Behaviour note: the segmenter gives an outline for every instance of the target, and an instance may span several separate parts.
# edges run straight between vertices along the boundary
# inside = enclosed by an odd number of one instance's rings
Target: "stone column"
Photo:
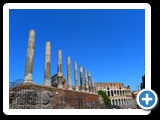
[[[98,94],[97,85],[96,83],[95,86],[95,93]]]
[[[121,98],[120,101],[121,106],[123,104]]]
[[[92,85],[92,93],[95,93],[94,85],[94,81],[95,80],[91,79],[92,83],[91,81]]]
[[[90,72],[87,72],[88,76],[89,88],[89,92],[92,93],[92,83],[90,75]]]
[[[120,104],[118,98],[117,101],[117,105],[119,105]]]
[[[24,79],[24,83],[34,83],[32,82],[33,70],[34,56],[34,50],[35,36],[35,31],[34,30],[30,30],[29,33],[28,43],[27,54],[26,59],[25,72]]]
[[[80,81],[81,91],[84,92],[84,88],[83,77],[83,69],[81,65],[80,67]]]
[[[126,91],[124,89],[124,96],[126,96]]]
[[[49,41],[47,41],[46,44],[45,57],[45,65],[44,78],[44,86],[50,86],[50,58],[51,52],[50,52],[51,50],[51,46]]]
[[[57,75],[57,79],[58,81],[57,80],[58,84],[58,88],[63,88],[62,83],[62,51],[60,50],[58,50],[58,67],[57,71],[58,71]]]
[[[113,105],[112,100],[111,98],[111,105]]]
[[[72,86],[71,73],[71,61],[70,57],[67,57],[67,74],[68,86],[68,90],[72,90]]]
[[[116,103],[116,98],[115,101],[114,105],[118,105]]]
[[[78,77],[77,68],[77,64],[78,63],[74,62],[74,72],[75,84],[75,91],[79,91],[78,84]]]
[[[124,104],[124,100],[122,99],[121,98],[122,106]]]
[[[88,84],[88,80],[87,71],[88,70],[84,69],[84,75],[85,81],[86,85],[85,83],[86,92],[89,92]]]

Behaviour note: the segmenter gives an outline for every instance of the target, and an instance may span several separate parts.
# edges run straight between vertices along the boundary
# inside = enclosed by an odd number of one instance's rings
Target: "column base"
[[[43,85],[46,86],[50,86],[52,85],[46,84]]]
[[[85,90],[81,90],[81,92],[85,92]]]
[[[77,89],[76,87],[75,91],[79,91],[78,87]]]
[[[62,84],[57,86],[59,87],[57,88],[63,88]]]
[[[68,90],[74,90],[72,88],[68,88]]]
[[[26,80],[22,83],[27,84],[34,84],[34,82],[29,80]]]
[[[89,93],[89,90],[85,91],[88,93]]]

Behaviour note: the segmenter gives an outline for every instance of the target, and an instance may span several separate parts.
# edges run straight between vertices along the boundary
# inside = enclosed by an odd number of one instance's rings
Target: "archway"
[[[121,104],[121,103],[120,99],[118,99],[119,103],[120,106]]]
[[[126,103],[125,98],[123,101],[125,105]]]
[[[119,100],[115,99],[116,103],[116,105],[118,105],[118,101]]]
[[[111,96],[113,96],[113,91],[111,89]]]
[[[117,94],[119,97],[119,90],[117,90]]]
[[[123,98],[122,100],[121,98],[122,106],[124,103]]]
[[[115,104],[114,98],[112,101],[112,105],[116,105]]]
[[[110,98],[110,91],[108,91],[108,95]]]
[[[120,91],[120,96],[122,96],[122,91]]]

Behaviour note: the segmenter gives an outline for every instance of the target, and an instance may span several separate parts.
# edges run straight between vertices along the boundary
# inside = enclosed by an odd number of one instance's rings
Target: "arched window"
[[[113,98],[112,103],[114,106],[115,104],[115,102]]]
[[[110,98],[110,91],[108,91],[108,95]]]
[[[119,90],[117,90],[117,95],[119,95]]]
[[[111,96],[113,96],[113,91],[111,89]]]

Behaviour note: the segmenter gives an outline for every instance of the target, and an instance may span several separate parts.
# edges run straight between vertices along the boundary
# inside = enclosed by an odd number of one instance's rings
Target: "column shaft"
[[[81,65],[80,67],[80,87],[82,92],[84,92],[84,88],[83,79],[83,69]]]
[[[58,66],[57,73],[58,71],[57,75],[57,79],[58,81],[57,80],[58,84],[58,88],[63,88],[62,83],[62,51],[60,50],[58,50]]]
[[[50,86],[50,59],[51,51],[50,53],[51,50],[50,43],[48,40],[46,43],[45,59],[45,65],[44,78],[44,85],[46,86]]]
[[[85,86],[86,92],[89,92],[88,84],[88,80],[87,71],[88,70],[84,69],[84,73],[85,81]]]
[[[29,33],[28,43],[27,54],[26,58],[25,71],[24,79],[24,83],[28,83],[28,82],[32,83],[33,70],[34,56],[34,50],[35,36],[35,31],[34,30],[30,30]]]
[[[67,57],[67,74],[68,86],[68,90],[72,90],[72,86],[71,75],[71,61],[70,57]]]
[[[74,62],[74,72],[75,84],[75,91],[79,91],[78,86],[78,75],[77,68],[77,64],[78,63]]]
[[[95,93],[94,85],[94,81],[95,80],[91,79],[92,87],[92,93]]]
[[[92,83],[90,82],[92,82],[90,77],[90,73],[88,72],[87,71],[88,76],[89,88],[89,92],[92,93]]]

